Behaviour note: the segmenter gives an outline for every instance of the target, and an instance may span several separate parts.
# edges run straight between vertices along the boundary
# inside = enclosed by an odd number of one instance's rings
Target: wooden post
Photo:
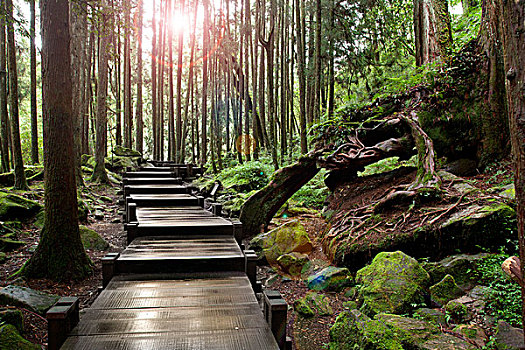
[[[236,238],[237,243],[242,244],[242,222],[241,222],[237,220],[232,220],[233,228],[233,233],[235,240]]]
[[[218,203],[213,203],[212,206],[212,213],[217,216],[222,216],[222,204]]]
[[[204,197],[202,196],[197,196],[198,202],[198,206],[202,207],[203,209],[204,207]]]
[[[129,203],[127,207],[127,220],[130,222],[137,222],[137,204],[135,203]]]
[[[287,313],[287,303],[281,296],[278,292],[273,291],[269,292],[267,289],[264,293],[264,308],[266,313],[265,317],[276,340],[279,346],[279,349],[285,349],[287,342],[286,335]]]
[[[109,253],[103,258],[102,259],[102,266],[103,284],[103,288],[105,288],[109,283],[115,274],[115,263],[119,256],[119,253]]]
[[[136,222],[131,222],[125,225],[124,224],[125,229],[127,232],[127,244],[129,245],[138,235],[138,223]]]
[[[246,250],[244,251],[245,261],[245,271],[247,276],[251,283],[252,287],[257,294],[258,290],[257,281],[256,275],[257,257],[257,256],[253,250]]]
[[[58,350],[66,340],[68,335],[78,322],[79,320],[79,299],[75,297],[62,297],[52,308],[47,311],[46,316],[48,323],[48,350]]]

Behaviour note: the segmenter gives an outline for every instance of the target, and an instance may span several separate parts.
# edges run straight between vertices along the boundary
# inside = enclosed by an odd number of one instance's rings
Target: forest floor
[[[58,283],[45,279],[25,280],[15,275],[31,255],[39,241],[39,230],[31,223],[24,224],[21,230],[25,233],[16,236],[27,243],[23,248],[7,254],[7,259],[0,267],[0,287],[13,284],[29,287],[33,289],[62,296],[76,296],[80,298],[81,308],[89,307],[98,295],[99,288],[102,284],[101,258],[111,251],[121,251],[125,246],[125,237],[117,203],[117,188],[91,185],[86,189],[94,198],[107,197],[113,200],[100,205],[103,201],[98,202],[105,217],[95,218],[94,214],[90,214],[86,226],[96,231],[111,245],[107,251],[88,250],[87,252],[93,263],[94,268],[90,277],[82,281],[76,281],[69,283]],[[334,311],[332,315],[307,319],[300,317],[289,307],[287,335],[295,337],[295,343],[302,342],[301,349],[324,349],[329,342],[329,331],[337,316],[344,308],[344,302],[348,299],[341,293],[327,293],[331,306]],[[318,214],[304,214],[287,218],[276,218],[272,220],[271,229],[291,219],[297,219],[302,223],[314,244],[314,251],[309,255],[310,260],[322,265],[331,263],[322,250],[321,237],[326,227],[326,221]],[[266,287],[280,291],[289,305],[293,305],[294,301],[305,296],[309,289],[304,280],[294,280],[280,276],[270,267],[264,266],[259,268],[258,276]],[[489,169],[486,173],[467,178],[472,185],[484,189],[489,188],[495,184],[509,181],[509,174],[512,174],[510,161],[505,161]],[[43,345],[47,345],[47,325],[45,319],[27,310],[22,309],[26,325],[24,337],[32,342]],[[363,199],[357,196],[351,199],[346,197],[344,205],[350,207],[356,203],[362,204]],[[303,338],[302,334],[308,334],[307,339],[297,339],[298,333]],[[38,197],[43,197],[41,190],[37,190]],[[362,183],[365,188],[370,184]]]

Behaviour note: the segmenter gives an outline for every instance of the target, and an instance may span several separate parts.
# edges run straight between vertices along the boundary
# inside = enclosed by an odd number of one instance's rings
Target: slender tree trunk
[[[1,151],[1,172],[8,172],[10,169],[10,138],[9,121],[8,110],[7,81],[7,73],[6,58],[7,54],[6,49],[6,16],[0,16],[0,116],[1,140],[2,144]],[[0,8],[5,10],[5,0],[0,0]]]
[[[35,164],[39,163],[38,129],[37,110],[37,92],[36,69],[36,48],[35,44],[36,30],[36,11],[35,0],[30,0],[30,49],[31,93],[31,155],[32,163]]]
[[[91,271],[90,261],[84,250],[80,237],[78,222],[78,211],[75,180],[73,140],[72,88],[69,40],[69,0],[41,0],[42,26],[42,61],[44,129],[45,202],[44,226],[37,249],[24,268],[24,274],[33,277],[49,277],[55,280],[80,279],[86,277]]]
[[[107,149],[107,101],[108,79],[108,64],[110,45],[110,35],[109,31],[110,19],[111,14],[105,13],[107,6],[106,0],[102,1],[101,6],[102,12],[98,15],[102,16],[102,19],[99,31],[100,35],[99,45],[98,70],[97,106],[96,121],[96,144],[95,159],[96,163],[92,177],[92,181],[96,181],[102,183],[109,183],[105,167],[105,156]]]
[[[121,31],[120,16],[120,12],[115,10],[114,14],[115,18],[115,25],[116,33],[114,43],[115,48],[114,49],[116,53],[115,58],[115,82],[116,86],[115,103],[115,112],[116,124],[115,137],[117,145],[122,145],[122,101],[121,97],[122,89],[122,78],[121,45]]]
[[[143,155],[144,148],[143,150],[144,137],[143,130],[144,126],[143,115],[143,67],[142,46],[143,34],[142,36],[143,28],[143,0],[138,0],[137,19],[137,95],[136,118],[136,139],[135,137],[136,144],[135,149]]]
[[[131,42],[130,37],[131,27],[130,10],[131,4],[129,0],[123,1],[124,7],[124,131],[124,146],[128,148],[132,148],[132,131],[133,127],[132,112],[131,79]]]
[[[157,145],[158,134],[157,131],[157,60],[157,36],[156,9],[156,2],[157,1],[153,0],[152,36],[152,58],[151,67],[152,79],[151,77],[152,85],[152,123],[153,145],[153,159],[158,161],[159,157],[159,153]]]
[[[300,95],[299,104],[299,114],[301,153],[305,154],[308,152],[306,133],[306,112],[305,108],[306,104],[305,85],[305,55],[304,50],[302,18],[303,16],[301,8],[300,0],[295,0],[296,28],[296,34],[298,65],[299,94]]]
[[[182,76],[183,56],[184,34],[182,27],[179,32],[178,43],[178,59],[177,82],[177,103],[176,126],[176,160],[179,162],[183,162],[184,154],[184,149],[181,148],[182,142],[183,133],[182,126]],[[180,12],[183,16],[185,12],[185,0],[180,0]]]
[[[328,119],[333,118],[335,99],[335,64],[334,43],[335,39],[334,36],[335,27],[334,29],[335,21],[335,8],[336,4],[334,0],[332,0],[330,10],[330,29],[329,58],[328,88],[329,89],[328,96]]]
[[[168,112],[168,159],[172,161],[176,159],[176,149],[175,118],[174,94],[173,73],[173,27],[171,23],[168,23],[167,27],[168,35],[168,85],[169,89]],[[168,17],[171,21],[173,10],[172,1],[168,0],[167,4],[168,8]]]
[[[503,35],[503,46],[505,62],[506,80],[506,92],[508,104],[508,113],[511,139],[514,161],[514,178],[517,206],[518,233],[521,268],[521,274],[525,277],[525,152],[525,126],[524,122],[525,116],[525,3],[521,1],[503,1],[498,1],[501,8]],[[525,329],[525,286],[522,284],[522,320]]]
[[[9,74],[9,106],[11,130],[12,146],[14,165],[14,174],[15,179],[14,188],[20,190],[24,190],[28,189],[24,168],[20,136],[19,121],[18,80],[17,65],[14,23],[13,6],[12,0],[6,0],[6,10],[8,18],[7,25],[8,64]]]
[[[202,100],[202,111],[201,109],[202,119],[201,127],[202,129],[201,133],[202,141],[200,162],[202,166],[207,162],[207,132],[206,128],[207,122],[207,100],[208,78],[209,33],[209,0],[203,0],[204,13],[203,26],[203,77]]]
[[[321,77],[322,73],[321,68],[321,39],[322,17],[322,11],[321,0],[316,0],[316,15],[315,38],[315,86],[314,90],[313,117],[314,121],[318,121],[320,116],[320,109],[321,105],[320,101],[321,81]]]

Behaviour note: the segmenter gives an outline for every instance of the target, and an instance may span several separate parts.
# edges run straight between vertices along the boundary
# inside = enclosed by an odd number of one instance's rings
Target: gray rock
[[[440,311],[436,309],[424,308],[420,308],[422,309],[419,309],[414,312],[414,316],[416,317],[438,325],[445,326],[447,323],[445,315]]]
[[[477,161],[470,159],[459,159],[446,164],[442,169],[453,174],[457,176],[471,176],[477,174]]]
[[[523,334],[523,330],[513,327],[505,321],[499,321],[496,330],[496,345],[497,349],[516,350],[525,348],[524,338]]]
[[[23,287],[10,285],[0,290],[0,304],[5,305],[18,306],[26,308],[43,316],[58,300],[59,296],[49,294]]]
[[[308,277],[307,282],[309,288],[315,290],[322,291],[320,290],[333,291],[340,291],[347,287],[351,286],[355,283],[348,269],[344,268],[340,268],[332,266],[328,266],[315,274]]]

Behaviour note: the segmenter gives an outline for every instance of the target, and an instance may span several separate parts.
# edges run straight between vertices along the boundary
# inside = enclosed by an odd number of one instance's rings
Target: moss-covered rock
[[[435,309],[425,308],[420,308],[414,312],[414,317],[420,319],[433,323],[440,326],[445,326],[447,323],[445,315],[440,311]]]
[[[469,312],[467,306],[457,301],[453,300],[451,301],[450,301],[445,305],[445,309],[447,313],[451,316],[456,323],[462,323],[468,320],[469,318]]]
[[[0,252],[0,264],[2,264],[7,260],[7,256],[6,253],[2,252]]]
[[[357,310],[351,310],[340,313],[330,331],[330,350],[352,350],[356,349],[371,350],[403,350],[404,348],[394,332],[382,322],[377,320],[373,320],[364,314]]]
[[[18,306],[26,308],[35,312],[41,315],[43,315],[57,302],[59,298],[58,296],[49,294],[24,287],[12,285],[7,286],[7,287],[0,289],[0,304],[3,305]]]
[[[309,288],[314,290],[321,291],[325,290],[328,291],[340,291],[347,287],[354,285],[354,280],[351,275],[349,270],[345,268],[340,268],[332,266],[328,266],[307,278],[307,283]]]
[[[18,331],[19,332],[23,332],[24,328],[23,315],[21,311],[17,309],[12,309],[0,308],[0,324],[4,323],[13,325]]]
[[[330,301],[328,297],[322,294],[318,294],[318,293],[311,291],[306,294],[304,298],[307,304],[311,306],[312,309],[317,315],[322,316],[333,315],[333,310],[330,305]]]
[[[455,281],[453,275],[447,274],[441,281],[434,285],[430,287],[431,299],[440,305],[445,305],[449,301],[457,298],[464,295],[463,289],[459,288]]]
[[[480,275],[477,269],[478,262],[479,263],[490,254],[483,253],[473,255],[465,254],[453,255],[441,260],[442,261],[426,263],[422,265],[431,277],[431,280],[435,283],[441,280],[447,275],[452,275],[459,287],[466,288],[472,287],[479,279]]]
[[[11,219],[24,220],[34,217],[37,213],[42,207],[38,202],[31,200],[25,198],[21,196],[9,193],[4,192],[0,192],[0,220],[7,220]]]
[[[277,258],[277,263],[282,267],[283,271],[286,274],[292,277],[300,277],[304,267],[308,262],[308,255],[306,254],[296,252],[292,252],[283,255]]]
[[[298,220],[292,220],[266,233],[261,234],[252,239],[249,246],[256,251],[261,258],[263,255],[272,266],[278,265],[277,259],[281,256],[293,252],[307,254],[311,252],[313,248],[311,241],[303,225]]]
[[[97,232],[82,225],[80,225],[80,234],[83,245],[85,249],[102,251],[108,249],[109,245]]]
[[[0,237],[0,251],[3,252],[9,252],[17,249],[27,244],[23,241],[18,240],[15,238],[13,233],[11,233]]]
[[[360,286],[359,291],[360,297],[363,301],[363,305],[362,310],[369,315],[374,315],[378,313],[384,313],[403,314],[409,312],[415,307],[424,303],[425,289],[429,285],[430,278],[428,274],[420,265],[416,260],[401,252],[384,252],[377,255],[370,265],[358,271],[356,277],[356,281]]]
[[[432,337],[432,335],[439,333],[439,327],[432,323],[422,320],[390,314],[378,314],[375,318],[389,327],[396,335],[398,339],[403,345],[405,349],[417,348],[419,343],[420,345]]]
[[[41,349],[41,347],[28,341],[21,337],[16,328],[12,324],[0,325],[0,350],[11,350],[15,349],[20,350],[37,350]]]
[[[78,201],[78,216],[79,222],[85,223],[88,219],[88,216],[91,210],[89,205],[88,204],[85,200],[79,198]]]
[[[306,298],[299,298],[301,299],[297,299],[294,303],[294,310],[300,315],[304,317],[311,317],[315,316],[315,313],[305,299]]]
[[[112,152],[117,156],[126,157],[141,157],[142,155],[140,152],[135,150],[131,149],[118,145],[116,145]]]

